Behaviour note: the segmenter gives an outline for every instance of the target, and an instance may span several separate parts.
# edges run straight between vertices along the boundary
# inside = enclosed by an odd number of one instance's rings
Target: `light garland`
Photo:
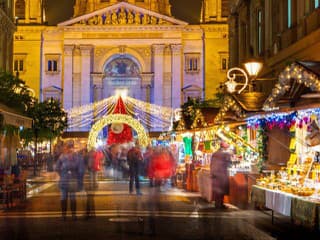
[[[131,115],[132,117],[137,119],[147,128],[159,128],[164,131],[170,129],[171,125],[171,120],[174,114],[175,110],[171,108],[158,106],[154,104],[148,103],[131,98],[126,96],[123,99],[127,113]],[[113,96],[97,102],[79,107],[77,107],[67,110],[68,116],[68,126],[70,130],[76,128],[90,128],[92,124],[97,121],[102,117],[110,115],[113,111],[117,102],[118,96]]]
[[[287,67],[286,67],[284,71],[280,73],[279,77],[279,81],[275,86],[272,91],[270,95],[266,100],[263,106],[263,110],[268,111],[270,111],[278,108],[274,105],[276,105],[276,101],[281,97],[290,89],[291,85],[290,86],[291,81],[290,81],[293,77],[298,83],[303,84],[307,87],[311,89],[313,91],[320,91],[320,79],[313,73],[308,71],[303,67],[296,63],[294,63]]]
[[[224,102],[222,107],[220,108],[218,113],[214,120],[214,123],[218,123],[222,121],[226,114],[228,110],[233,110],[237,117],[244,118],[245,118],[246,115],[242,109],[242,108],[239,103],[238,103],[230,96],[228,95],[224,97]]]
[[[149,143],[149,139],[144,128],[139,121],[126,114],[113,114],[108,116],[104,117],[95,123],[92,127],[89,134],[88,141],[88,149],[96,148],[95,147],[97,138],[100,131],[107,125],[109,125],[115,123],[126,123],[136,131],[138,135],[139,143],[142,146],[147,146]]]

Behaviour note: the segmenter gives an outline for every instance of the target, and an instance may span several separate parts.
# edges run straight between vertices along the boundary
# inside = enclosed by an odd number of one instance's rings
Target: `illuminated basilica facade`
[[[41,11],[42,7],[41,0],[15,0],[15,13],[19,18],[19,23],[14,38],[14,57],[13,64],[14,70],[36,93],[40,100],[53,97],[61,100],[65,109],[85,105],[112,96],[118,91],[126,91],[129,96],[144,101],[175,108],[179,107],[188,97],[213,98],[219,83],[225,79],[228,62],[228,48],[227,1],[219,0],[207,0],[203,1],[202,11],[199,15],[200,24],[195,25],[172,17],[169,0],[130,0],[126,1],[108,0],[76,0],[74,6],[74,13],[71,19],[52,26],[45,25],[45,11]]]

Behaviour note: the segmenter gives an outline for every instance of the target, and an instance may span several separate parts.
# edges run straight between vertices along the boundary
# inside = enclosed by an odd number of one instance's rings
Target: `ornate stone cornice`
[[[76,24],[85,25],[161,25],[163,24],[186,25],[189,23],[164,15],[160,14],[156,12],[145,9],[126,2],[121,2],[82,16],[77,17],[59,24],[59,26],[68,26]]]
[[[72,26],[67,26],[63,27],[63,31],[68,32],[118,32],[116,33],[122,32],[126,33],[129,31],[148,31],[159,32],[164,31],[162,32],[171,31],[180,31],[184,30],[185,26],[177,25],[166,25],[168,26],[162,25],[163,26],[157,25],[149,25],[151,26],[145,25],[138,26],[132,25],[134,26],[127,25],[103,26],[105,25],[99,26],[93,26],[79,25],[76,25]]]

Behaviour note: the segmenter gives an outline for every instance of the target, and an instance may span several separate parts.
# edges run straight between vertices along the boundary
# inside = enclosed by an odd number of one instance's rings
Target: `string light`
[[[170,129],[171,123],[171,119],[173,115],[175,110],[171,108],[159,106],[154,104],[148,103],[126,96],[123,99],[127,113],[131,115],[134,118],[139,118],[139,121],[147,128],[159,128],[165,131]],[[67,110],[68,116],[68,125],[70,130],[77,128],[90,128],[93,123],[99,121],[101,118],[112,114],[116,104],[119,96],[113,96],[97,102],[79,107],[77,107]]]
[[[289,66],[287,66],[283,72],[279,74],[279,83],[276,84],[272,91],[270,95],[266,100],[263,106],[263,110],[266,111],[271,111],[278,108],[275,107],[277,100],[281,97],[290,89],[291,85],[290,81],[291,79],[295,79],[298,83],[302,83],[313,91],[320,91],[320,80],[314,73],[310,72],[309,71],[298,64],[294,63]]]

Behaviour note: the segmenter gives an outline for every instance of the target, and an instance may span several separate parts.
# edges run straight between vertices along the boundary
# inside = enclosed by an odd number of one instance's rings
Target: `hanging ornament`
[[[112,132],[117,133],[115,134],[120,134],[124,129],[124,124],[120,123],[113,123],[110,128],[111,128]]]

